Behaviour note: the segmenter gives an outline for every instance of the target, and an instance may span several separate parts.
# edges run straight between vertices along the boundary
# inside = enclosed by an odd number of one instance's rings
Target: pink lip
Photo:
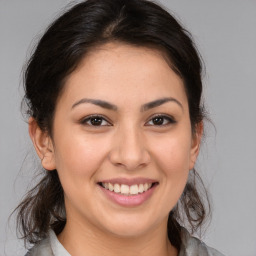
[[[121,206],[128,207],[133,207],[141,205],[151,197],[157,186],[158,185],[153,185],[150,189],[145,192],[141,193],[137,195],[132,195],[128,196],[113,192],[99,185],[99,187],[105,196],[113,202]],[[116,178],[118,179],[105,180],[101,182],[108,182],[114,184],[125,184],[129,185],[138,184],[150,183],[154,183],[155,181],[148,179],[141,178],[133,179],[122,179]]]

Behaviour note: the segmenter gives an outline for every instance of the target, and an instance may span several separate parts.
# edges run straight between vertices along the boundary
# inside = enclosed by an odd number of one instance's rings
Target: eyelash
[[[95,127],[100,126],[98,127],[103,126],[112,126],[112,125],[104,116],[100,115],[91,115],[81,120],[81,124],[91,126],[97,126]],[[108,124],[101,125],[103,124],[97,125],[93,125],[92,122],[93,119],[100,119],[103,121],[101,122],[105,122]],[[88,124],[88,122],[91,122],[91,124]]]
[[[171,124],[175,124],[176,122],[176,120],[172,117],[168,115],[163,114],[160,114],[156,115],[150,118],[150,120],[148,121],[146,126],[167,126]],[[155,120],[156,118],[161,119],[163,119],[163,124],[158,124],[160,125],[154,124],[150,124],[148,125],[149,122],[153,122],[154,118]]]
[[[176,122],[176,120],[174,118],[167,115],[162,114],[158,114],[150,118],[150,120],[146,122],[146,126],[158,126],[158,127],[162,126],[166,126],[171,124],[175,124]],[[83,119],[82,119],[80,123],[84,125],[100,127],[100,126],[112,126],[112,125],[104,116],[100,115],[92,115],[87,117]],[[150,124],[148,123],[153,122],[155,121],[153,120],[157,118],[160,119],[164,120],[162,124],[153,124],[155,123]],[[91,124],[93,119],[100,119],[101,121],[101,123],[98,125]],[[105,122],[107,123],[102,125],[102,121],[103,123]],[[87,123],[90,122],[90,124]]]

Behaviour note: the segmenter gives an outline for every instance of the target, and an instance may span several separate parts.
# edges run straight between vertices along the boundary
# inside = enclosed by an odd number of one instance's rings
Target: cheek
[[[56,166],[59,173],[65,173],[69,175],[81,177],[82,176],[93,176],[94,174],[100,166],[105,157],[107,153],[107,145],[106,141],[95,138],[94,137],[90,138],[77,134],[71,137],[60,140],[56,148],[59,150],[55,152]]]
[[[162,139],[158,144],[154,143],[154,149],[153,153],[157,162],[157,163],[162,170],[167,174],[165,175],[182,175],[183,172],[185,172],[189,171],[190,161],[190,151],[191,147],[190,140],[188,136],[174,136],[172,137],[167,137]]]
[[[62,138],[57,145],[58,150],[55,155],[56,163],[56,167],[65,195],[65,200],[66,207],[67,207],[72,208],[75,204],[75,208],[82,210],[79,208],[82,201],[87,205],[91,204],[90,198],[84,197],[84,195],[92,195],[95,188],[95,178],[105,158],[106,153],[107,149],[107,143],[101,140],[93,139],[86,138],[85,136],[80,136],[76,135],[68,138]],[[71,207],[70,204],[74,205]]]
[[[190,154],[190,139],[189,135],[185,134],[179,135],[176,132],[175,136],[166,136],[166,138],[158,139],[158,143],[154,142],[154,151],[152,151],[152,154],[156,168],[158,171],[160,179],[160,184],[163,185],[159,187],[161,190],[161,200],[158,199],[159,207],[161,204],[160,211],[164,215],[168,215],[170,211],[174,208],[178,201],[181,196],[187,182],[189,172]]]
[[[160,142],[155,148],[154,153],[157,169],[162,173],[162,183],[165,184],[165,190],[164,194],[168,199],[171,205],[171,209],[176,204],[183,191],[187,181],[190,168],[190,148],[191,150],[190,136],[186,134],[180,135],[176,134],[176,136],[170,137],[172,136],[167,137]]]

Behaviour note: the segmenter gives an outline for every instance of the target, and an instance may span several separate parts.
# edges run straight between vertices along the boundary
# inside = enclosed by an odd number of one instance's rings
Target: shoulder
[[[212,248],[207,246],[207,245],[197,238],[194,237],[190,235],[188,231],[184,229],[182,229],[182,244],[179,256],[198,256],[196,255],[205,256],[224,256],[223,254]]]
[[[49,230],[48,237],[41,241],[28,251],[26,255],[24,256],[46,256],[44,255],[51,256],[70,256],[70,255],[59,241],[56,235],[53,230]]]
[[[27,252],[25,256],[41,256],[45,255],[52,256],[54,255],[52,251],[49,237],[41,241],[33,247]]]

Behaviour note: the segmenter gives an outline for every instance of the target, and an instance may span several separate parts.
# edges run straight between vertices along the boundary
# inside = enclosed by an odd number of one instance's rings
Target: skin
[[[119,254],[124,255],[177,255],[177,251],[169,242],[167,236],[167,226],[168,214],[178,201],[186,184],[189,172],[193,167],[199,151],[200,140],[202,132],[202,125],[198,125],[192,134],[187,98],[182,80],[170,67],[161,53],[157,50],[118,43],[108,43],[89,53],[67,80],[64,89],[57,102],[53,126],[53,134],[50,138],[47,133],[41,131],[34,120],[30,118],[29,131],[35,147],[45,169],[50,170],[57,169],[64,192],[67,217],[67,223],[63,231],[57,238],[72,255],[101,255],[115,255]],[[139,206],[129,207],[121,206],[109,200],[102,191],[97,183],[102,180],[122,177],[130,179],[139,177],[155,179],[158,183],[151,197]],[[116,106],[114,109],[108,109],[82,99],[102,100]],[[171,98],[172,100],[148,109],[142,105],[164,98]],[[99,126],[93,125],[88,117],[93,114],[104,116]],[[155,115],[162,115],[163,124],[156,125]]]

